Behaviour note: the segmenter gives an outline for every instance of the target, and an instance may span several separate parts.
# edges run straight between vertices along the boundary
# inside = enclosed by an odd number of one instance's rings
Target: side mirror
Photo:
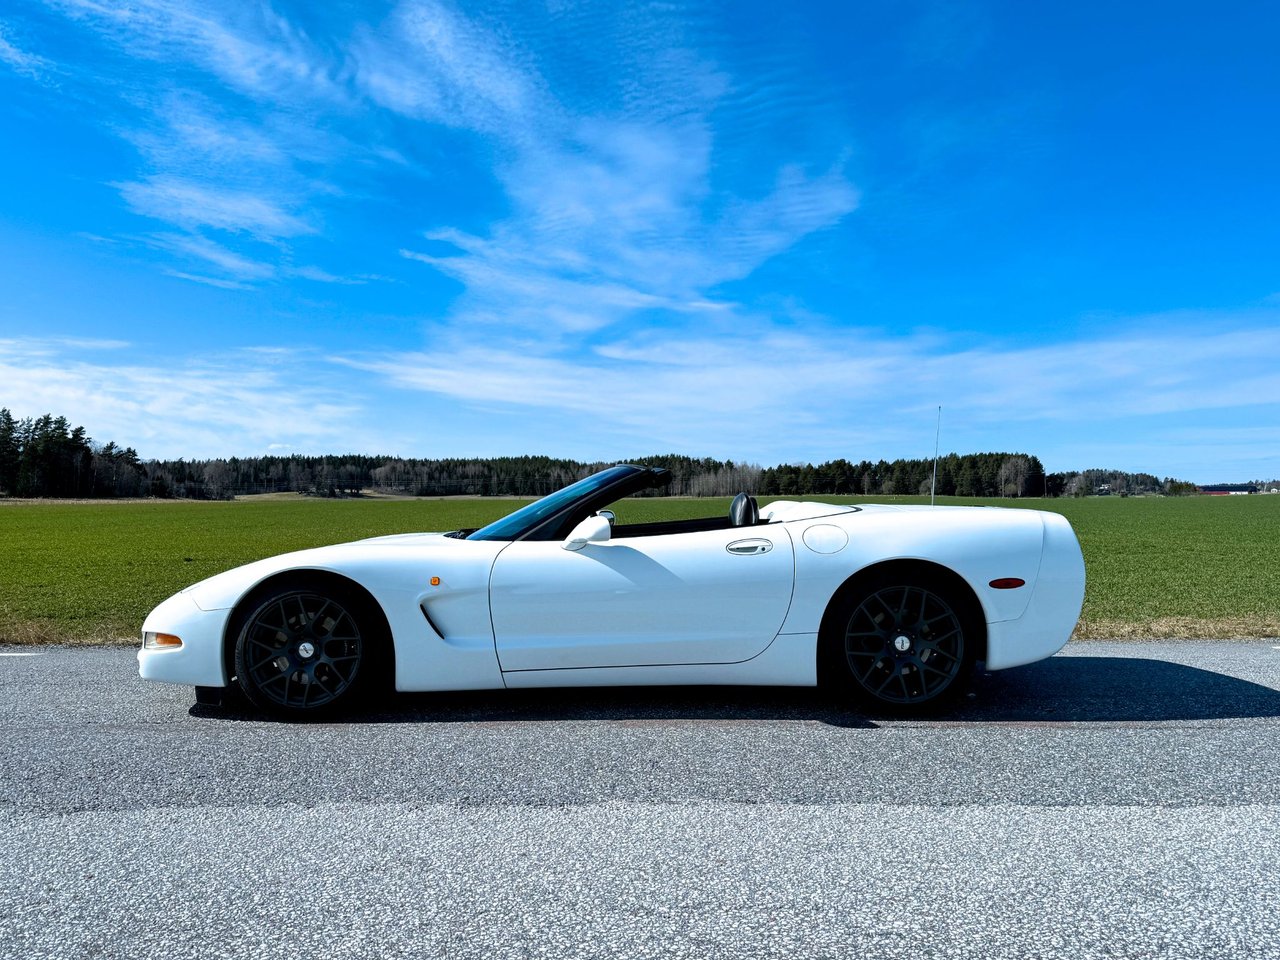
[[[605,518],[608,520],[611,527],[616,523],[616,514],[610,510],[605,509],[603,510],[597,511],[596,516],[600,516]]]
[[[604,516],[594,515],[586,518],[577,525],[562,544],[563,549],[571,551],[579,551],[590,542],[603,542],[609,540],[611,532],[609,520]]]

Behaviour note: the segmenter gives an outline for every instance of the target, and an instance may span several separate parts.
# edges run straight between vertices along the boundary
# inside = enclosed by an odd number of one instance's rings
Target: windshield
[[[582,479],[470,534],[468,540],[513,540],[542,521],[556,514],[578,500],[587,498],[597,491],[625,477],[637,473],[637,468],[633,466],[619,465]]]

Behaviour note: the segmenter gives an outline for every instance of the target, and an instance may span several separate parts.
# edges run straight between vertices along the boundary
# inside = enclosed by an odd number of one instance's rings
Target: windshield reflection
[[[624,477],[636,472],[636,467],[620,465],[589,476],[536,501],[470,534],[468,540],[513,540],[541,522],[559,512],[577,500],[585,498]]]

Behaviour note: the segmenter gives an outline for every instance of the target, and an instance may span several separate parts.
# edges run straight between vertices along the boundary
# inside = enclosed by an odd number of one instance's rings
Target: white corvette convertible
[[[666,470],[619,465],[585,478],[479,530],[396,535],[285,554],[230,570],[187,588],[154,608],[144,622],[139,674],[147,679],[194,686],[201,702],[216,702],[234,684],[260,709],[300,717],[328,715],[392,684],[399,691],[652,684],[833,685],[866,709],[906,713],[942,705],[963,689],[975,662],[993,671],[1050,657],[1066,643],[1080,614],[1085,565],[1069,522],[1055,513],[1018,509],[831,504],[780,500],[761,508],[745,493],[735,498],[729,516],[644,524],[618,524],[609,504],[670,481]]]

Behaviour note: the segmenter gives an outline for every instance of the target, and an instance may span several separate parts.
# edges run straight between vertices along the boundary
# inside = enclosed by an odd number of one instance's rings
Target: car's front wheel
[[[359,702],[371,681],[380,640],[362,601],[353,593],[329,587],[285,586],[257,599],[238,616],[235,645],[235,670],[238,683],[252,704],[269,712],[297,717],[318,717]]]
[[[837,601],[828,622],[829,661],[839,685],[862,704],[890,712],[907,713],[936,709],[952,701],[964,688],[973,665],[977,643],[972,614],[962,595],[952,586],[901,577],[882,578]]]

